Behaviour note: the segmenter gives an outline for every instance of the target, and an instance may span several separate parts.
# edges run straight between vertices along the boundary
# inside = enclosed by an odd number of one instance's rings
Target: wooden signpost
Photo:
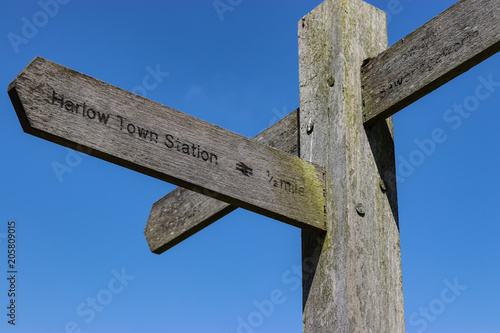
[[[327,0],[299,21],[299,54],[300,108],[251,140],[41,58],[34,59],[9,85],[9,94],[24,131],[43,138],[181,186],[154,204],[145,229],[145,235],[152,252],[161,253],[237,208],[242,207],[302,228],[303,276],[303,310],[304,332],[404,332],[404,318],[393,134],[391,115],[497,52],[500,46],[500,0],[462,0],[388,49],[384,13],[360,0]]]

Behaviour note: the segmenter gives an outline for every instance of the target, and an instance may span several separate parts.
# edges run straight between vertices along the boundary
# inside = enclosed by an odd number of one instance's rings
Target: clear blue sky
[[[139,91],[149,67],[164,72],[154,89],[146,90],[147,97],[250,138],[296,108],[299,104],[297,33],[297,21],[319,4],[321,0],[253,1],[221,0],[232,8],[220,17],[210,1],[106,1],[60,0],[59,8],[41,6],[38,1],[2,1],[0,79],[5,92],[0,99],[2,118],[0,125],[1,184],[0,229],[0,331],[5,332],[193,332],[233,333],[258,310],[255,304],[269,299],[276,289],[283,293],[280,303],[252,332],[302,332],[301,288],[294,289],[296,278],[291,268],[300,264],[300,229],[239,209],[160,256],[150,253],[142,232],[152,204],[174,188],[174,186],[23,133],[7,94],[8,83],[37,55],[125,89]],[[485,80],[500,82],[500,56],[496,55],[394,116],[406,328],[408,332],[500,332],[500,251],[499,237],[500,168],[500,86],[490,86],[489,96],[478,100],[475,89]],[[388,28],[390,45],[453,4],[456,0],[367,0],[390,14]],[[7,324],[6,235],[9,220],[16,220],[18,240],[17,327]],[[417,143],[428,142],[436,128],[445,132],[446,140],[425,151]],[[456,103],[472,109],[465,116],[449,118]],[[25,38],[19,45],[8,40],[12,33]],[[56,174],[53,165],[66,165],[68,173]],[[30,30],[28,26],[36,21],[39,26]]]

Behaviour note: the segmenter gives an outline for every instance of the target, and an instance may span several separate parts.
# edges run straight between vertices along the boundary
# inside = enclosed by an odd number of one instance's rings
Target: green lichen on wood
[[[326,187],[323,168],[316,167],[302,159],[297,159],[297,165],[301,172],[304,176],[305,184],[306,189],[311,189],[313,194],[308,205],[312,206],[311,210],[318,212],[318,216],[323,216],[323,221],[326,229],[326,215],[325,213],[326,201],[325,197]],[[319,190],[313,190],[314,189],[321,189]]]

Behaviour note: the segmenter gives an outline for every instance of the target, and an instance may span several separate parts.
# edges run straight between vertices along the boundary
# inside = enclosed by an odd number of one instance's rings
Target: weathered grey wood
[[[373,58],[367,59],[362,68],[362,78],[365,124],[370,125],[395,113],[491,56],[500,50],[500,2],[496,0],[461,0],[448,9],[393,45],[384,52]]]
[[[305,333],[337,332],[404,332],[402,280],[397,213],[394,149],[391,118],[365,130],[362,116],[360,70],[363,59],[377,55],[387,47],[385,16],[383,12],[359,0],[327,0],[299,21],[300,135],[300,157],[325,166],[327,187],[327,231],[323,239],[306,231],[302,231],[303,261],[303,292],[304,302],[303,317]],[[381,185],[380,180],[385,180],[385,187]]]
[[[160,254],[238,208],[226,203],[183,188],[177,188],[153,204],[144,232],[150,248],[153,253]],[[253,140],[270,146],[294,155],[298,155],[298,109],[290,114],[256,136]]]
[[[262,144],[175,110],[41,58],[35,58],[9,86],[9,94],[25,132],[32,134],[143,173],[187,188],[290,224],[304,228],[323,229],[325,219],[323,169],[299,158]]]

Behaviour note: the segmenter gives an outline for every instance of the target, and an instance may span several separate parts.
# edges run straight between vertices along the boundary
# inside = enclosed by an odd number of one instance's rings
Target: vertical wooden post
[[[323,238],[303,230],[303,283],[304,303],[303,316],[305,333],[336,332],[404,332],[404,320],[401,265],[398,224],[394,150],[391,118],[369,128],[363,126],[360,72],[363,60],[376,55],[387,47],[387,38],[385,16],[383,12],[360,0],[327,0],[299,21],[300,103],[300,157],[326,167],[327,193],[327,231]]]

